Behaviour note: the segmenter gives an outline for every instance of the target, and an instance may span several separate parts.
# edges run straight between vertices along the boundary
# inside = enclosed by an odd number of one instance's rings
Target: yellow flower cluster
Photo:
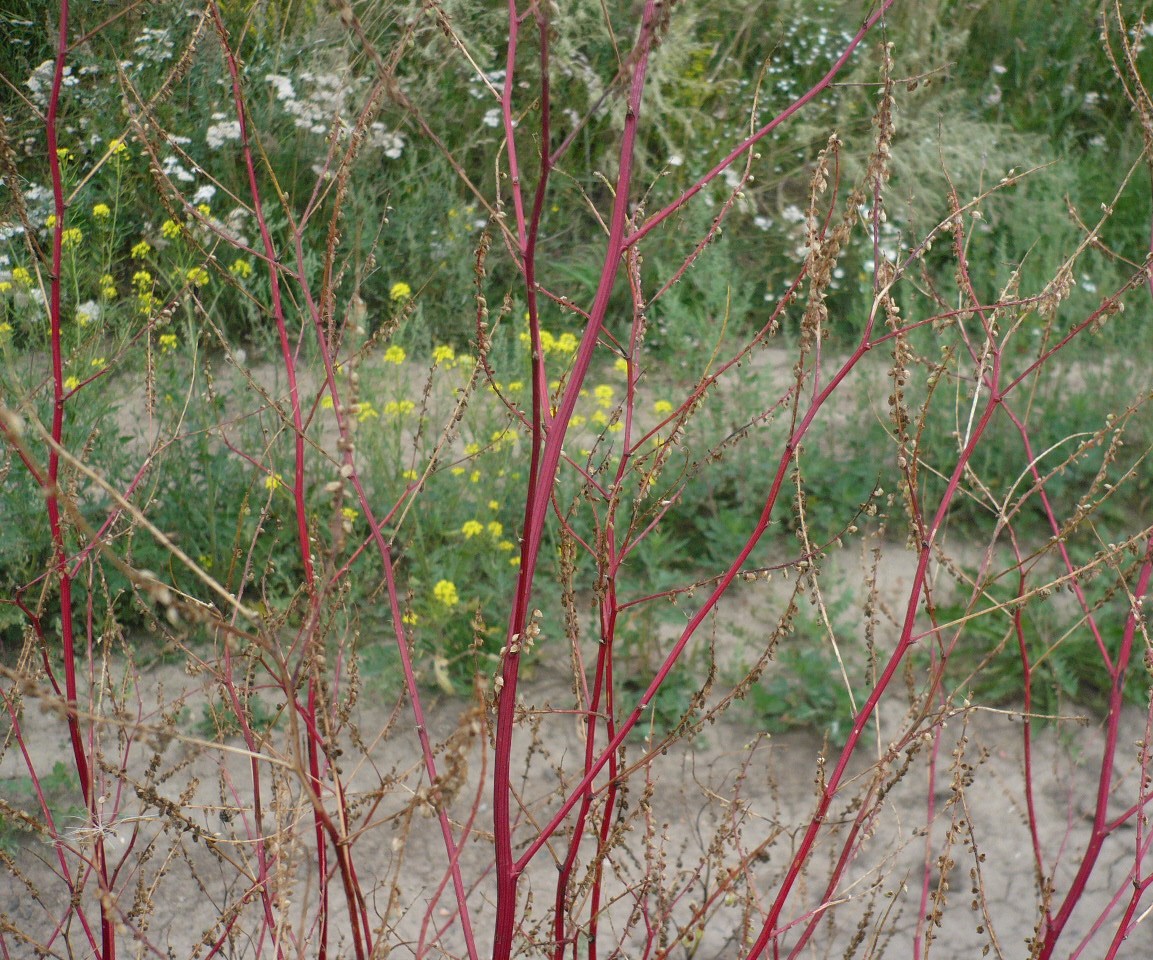
[[[354,414],[359,422],[363,423],[369,419],[379,417],[379,413],[369,401],[361,401],[352,406],[351,410]]]
[[[571,333],[565,332],[558,337],[543,328],[540,332],[541,348],[545,354],[554,354],[570,355],[576,352],[579,345],[577,338]],[[527,331],[522,331],[519,335],[519,342],[527,348],[531,346],[531,334]]]
[[[197,267],[189,268],[186,273],[186,278],[189,283],[194,286],[205,286],[209,281],[210,277],[208,271],[203,267]]]
[[[234,276],[242,280],[251,278],[253,271],[253,267],[250,261],[242,258],[238,258],[233,261],[229,268],[229,272]]]
[[[390,289],[390,299],[394,302],[403,302],[411,298],[412,292],[411,287],[406,283],[402,281],[393,284]]]
[[[384,408],[384,412],[386,416],[397,417],[403,416],[412,412],[415,408],[415,403],[410,400],[404,400],[400,401],[391,401],[387,403]]]
[[[434,587],[433,592],[436,599],[449,608],[456,606],[459,602],[459,597],[456,586],[450,581],[441,579]]]
[[[383,360],[387,363],[398,365],[403,363],[406,359],[406,352],[401,346],[393,344],[388,347],[384,354]]]

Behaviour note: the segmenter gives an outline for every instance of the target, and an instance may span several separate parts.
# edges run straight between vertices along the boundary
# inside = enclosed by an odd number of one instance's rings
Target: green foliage
[[[43,824],[43,812],[35,784],[30,776],[20,776],[0,781],[0,795],[3,801],[0,805],[0,851],[19,856],[21,843],[31,838],[39,828],[32,824]],[[86,817],[81,801],[82,795],[75,772],[66,762],[57,760],[49,773],[39,777],[39,789],[57,830],[63,831],[68,828],[67,820]]]
[[[1042,720],[1067,715],[1070,711],[1085,710],[1102,717],[1107,711],[1112,684],[1107,665],[1088,625],[1075,615],[1073,597],[1058,595],[1053,598],[1028,604],[1021,613],[1022,635],[1029,668],[1032,713]],[[941,679],[948,689],[959,688],[962,694],[975,702],[997,706],[1020,704],[1026,678],[1021,646],[1008,614],[991,606],[996,592],[975,609],[947,603],[936,611],[941,624],[966,619],[963,637],[951,650]],[[1110,659],[1117,658],[1128,614],[1128,604],[1120,598],[1102,596],[1100,590],[1088,590],[1088,600]],[[1140,636],[1123,681],[1124,701],[1140,705],[1147,700],[1149,680]],[[920,669],[929,669],[927,654],[921,653]],[[952,631],[942,630],[942,642],[952,640]]]
[[[773,732],[800,729],[812,730],[826,736],[832,744],[843,744],[853,721],[852,701],[843,681],[839,663],[830,647],[811,639],[794,638],[778,647],[776,660],[762,680],[751,687],[747,698],[754,713]]]

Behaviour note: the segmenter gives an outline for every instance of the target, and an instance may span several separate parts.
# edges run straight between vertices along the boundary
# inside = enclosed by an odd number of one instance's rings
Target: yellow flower
[[[0,323],[0,339],[5,339],[12,333],[13,329],[10,323],[4,321]]]
[[[161,226],[161,233],[164,238],[169,240],[173,240],[179,237],[182,232],[182,228],[181,224],[170,219],[166,219]]]
[[[112,155],[125,159],[128,157],[128,149],[122,139],[114,139],[109,144]]]
[[[462,525],[461,530],[467,540],[483,533],[484,527],[481,523],[475,520],[469,520]]]
[[[108,274],[103,274],[100,279],[100,296],[106,299],[112,299],[116,297],[118,292],[112,275]]]
[[[13,287],[12,283],[8,281],[0,281],[0,293],[6,293],[10,291]]]
[[[610,424],[608,428],[609,431],[614,433],[619,432],[623,429],[624,425],[618,420]]]
[[[659,415],[671,412],[673,409],[671,402],[664,400],[657,400],[653,406],[654,412]]]
[[[55,214],[50,214],[46,219],[45,223],[45,227],[49,229],[54,228],[57,222],[57,218]]]
[[[63,231],[61,236],[63,249],[69,249],[78,246],[83,242],[83,233],[80,228],[74,227],[68,228]]]
[[[394,283],[390,289],[390,299],[394,302],[402,302],[410,298],[412,294],[411,287],[406,283],[402,281]]]
[[[478,443],[473,442],[466,445],[465,450],[466,455],[471,456],[476,456],[480,451],[480,447]]]
[[[459,603],[459,597],[456,586],[450,581],[444,580],[440,580],[435,586],[433,591],[435,598],[447,607],[451,608]]]
[[[267,474],[263,481],[265,489],[272,491],[284,485],[283,477],[280,473]]]
[[[618,372],[627,372],[628,368],[628,363],[626,359],[622,357],[618,357],[614,362],[614,370]]]
[[[402,615],[402,622],[407,625],[416,625],[418,621],[418,617],[416,613],[412,611],[408,611]]]
[[[515,393],[523,391],[524,385],[522,381],[513,381],[508,384],[507,389],[509,393]]]
[[[470,482],[474,484],[479,483],[481,476],[481,472],[478,470],[473,470],[470,476]]]
[[[594,387],[594,395],[599,406],[603,408],[611,407],[614,390],[610,385],[602,384]]]
[[[136,307],[137,313],[143,316],[147,316],[151,314],[155,308],[159,306],[162,301],[149,292],[141,292],[136,299]]]
[[[208,283],[210,278],[208,271],[202,267],[194,267],[187,270],[186,274],[186,278],[189,283],[195,286],[202,286]]]
[[[398,365],[402,363],[406,360],[406,352],[401,346],[393,344],[389,346],[386,350],[383,358],[385,362]]]
[[[354,508],[346,506],[341,509],[342,517],[349,522],[355,522],[359,517],[359,512]]]
[[[497,521],[491,521],[486,524],[486,531],[494,538],[500,538],[503,533],[503,525]]]
[[[95,219],[100,220],[107,220],[111,215],[111,209],[106,203],[96,203],[92,209],[92,214]]]
[[[238,258],[233,261],[229,268],[230,273],[240,279],[247,279],[251,277],[253,273],[253,267],[250,261],[243,258]]]
[[[197,561],[200,567],[205,570],[210,570],[214,567],[214,562],[211,556],[204,554],[199,554]]]
[[[462,476],[466,471],[464,467],[457,466],[452,468],[450,472],[454,476]]]
[[[498,543],[498,549],[505,552],[511,551],[515,549],[515,544],[508,540],[503,540]]]
[[[94,368],[101,368],[106,367],[107,361],[105,357],[102,356],[91,359],[90,366]]]
[[[326,395],[322,398],[320,402],[320,406],[324,409],[334,409],[334,404],[333,400],[331,396]]]
[[[146,270],[139,270],[134,273],[132,280],[134,286],[138,291],[143,292],[150,288],[153,282],[153,276]]]
[[[65,147],[59,147],[56,151],[57,158],[62,162],[66,162],[71,156],[70,150]]]
[[[509,564],[514,567],[519,567],[521,564],[521,560],[520,556],[514,556],[509,558]]]
[[[415,405],[413,401],[409,400],[404,400],[400,401],[391,401],[387,403],[384,409],[385,414],[389,416],[403,416],[411,412],[415,409]]]
[[[603,426],[609,421],[603,410],[597,409],[592,415],[591,419],[593,423]]]
[[[171,333],[166,333],[159,336],[159,343],[163,353],[167,353],[176,348],[178,343],[176,335]]]
[[[556,343],[558,351],[570,354],[576,352],[578,346],[578,342],[575,336],[571,333],[566,332],[559,337]]]
[[[139,260],[145,259],[152,250],[151,246],[147,241],[142,239],[131,248],[130,255],[132,259]]]
[[[352,412],[354,412],[358,421],[363,423],[369,419],[379,417],[379,413],[369,401],[361,401],[354,405]]]
[[[455,359],[455,352],[452,346],[446,345],[439,345],[434,348],[433,353],[433,360],[435,364],[448,363]]]
[[[583,426],[587,422],[585,416],[576,414],[571,417],[570,423],[572,427],[577,427]]]
[[[546,330],[541,330],[540,335],[541,348],[546,354],[554,351],[557,346],[556,341],[552,334]]]
[[[211,207],[206,203],[202,203],[197,205],[196,209],[203,217],[207,217],[211,216]]]
[[[69,376],[64,381],[63,385],[66,390],[73,391],[80,385],[79,379],[75,376]]]
[[[402,478],[408,481],[416,481],[418,478],[418,474],[416,470],[412,469],[407,469],[402,474]]]

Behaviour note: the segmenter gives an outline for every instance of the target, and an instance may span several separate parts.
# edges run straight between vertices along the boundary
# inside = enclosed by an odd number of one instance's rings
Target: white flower
[[[669,166],[676,167],[682,166],[684,162],[684,158],[678,154],[673,154],[668,157],[667,162]]]
[[[277,98],[282,101],[296,101],[296,93],[291,78],[282,75],[274,74],[270,74],[265,76],[265,80],[274,86]]]
[[[199,187],[192,197],[190,202],[195,206],[204,203],[210,203],[216,192],[216,187],[210,184],[206,184]]]
[[[753,224],[759,229],[763,231],[769,230],[772,226],[774,221],[769,217],[761,215],[753,217]]]
[[[793,224],[802,223],[805,219],[805,214],[796,204],[791,204],[781,211],[782,218],[787,222]]]
[[[484,115],[482,121],[487,127],[496,128],[501,125],[501,110],[498,108],[490,108]]]
[[[55,60],[45,60],[34,69],[25,83],[32,93],[32,100],[41,105],[46,105],[51,87],[55,70]],[[63,69],[63,76],[62,81],[64,86],[75,86],[79,81],[72,73],[72,67],[67,65]]]
[[[397,159],[402,155],[406,142],[401,134],[384,129],[383,124],[373,123],[371,130],[371,144],[382,150],[385,156],[390,159]]]
[[[223,120],[223,114],[213,114],[213,119],[218,120],[207,128],[206,135],[206,142],[210,149],[218,149],[227,141],[240,139],[240,124],[238,120]]]
[[[98,320],[100,316],[100,306],[93,300],[89,300],[78,305],[76,309],[76,321],[79,325],[84,326]]]
[[[189,183],[195,181],[194,175],[184,168],[177,157],[169,155],[163,159],[163,171],[166,176],[173,178],[181,182]]]

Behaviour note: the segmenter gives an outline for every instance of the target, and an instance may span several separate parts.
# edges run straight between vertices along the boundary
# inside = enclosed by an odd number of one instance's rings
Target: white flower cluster
[[[353,97],[364,85],[362,81],[336,73],[317,73],[305,70],[299,73],[296,79],[282,74],[266,74],[265,81],[272,85],[277,100],[286,113],[291,116],[296,127],[318,136],[323,136],[333,132],[342,140],[347,134],[344,118],[356,113],[356,106]],[[370,124],[366,138],[367,147],[378,149],[389,159],[398,159],[405,149],[404,136],[377,121]],[[297,94],[298,85],[307,92],[303,95]]]
[[[158,63],[172,59],[174,46],[168,28],[159,28],[145,27],[135,39],[134,44],[137,55],[143,59]]]
[[[55,68],[55,60],[46,60],[34,69],[25,83],[31,92],[31,98],[39,107],[46,107],[51,89]],[[74,86],[79,82],[77,77],[73,76],[72,67],[67,65],[63,69],[63,87]]]
[[[228,141],[239,141],[241,133],[239,120],[227,119],[224,113],[212,113],[213,123],[206,129],[206,142],[210,149],[218,149]]]

